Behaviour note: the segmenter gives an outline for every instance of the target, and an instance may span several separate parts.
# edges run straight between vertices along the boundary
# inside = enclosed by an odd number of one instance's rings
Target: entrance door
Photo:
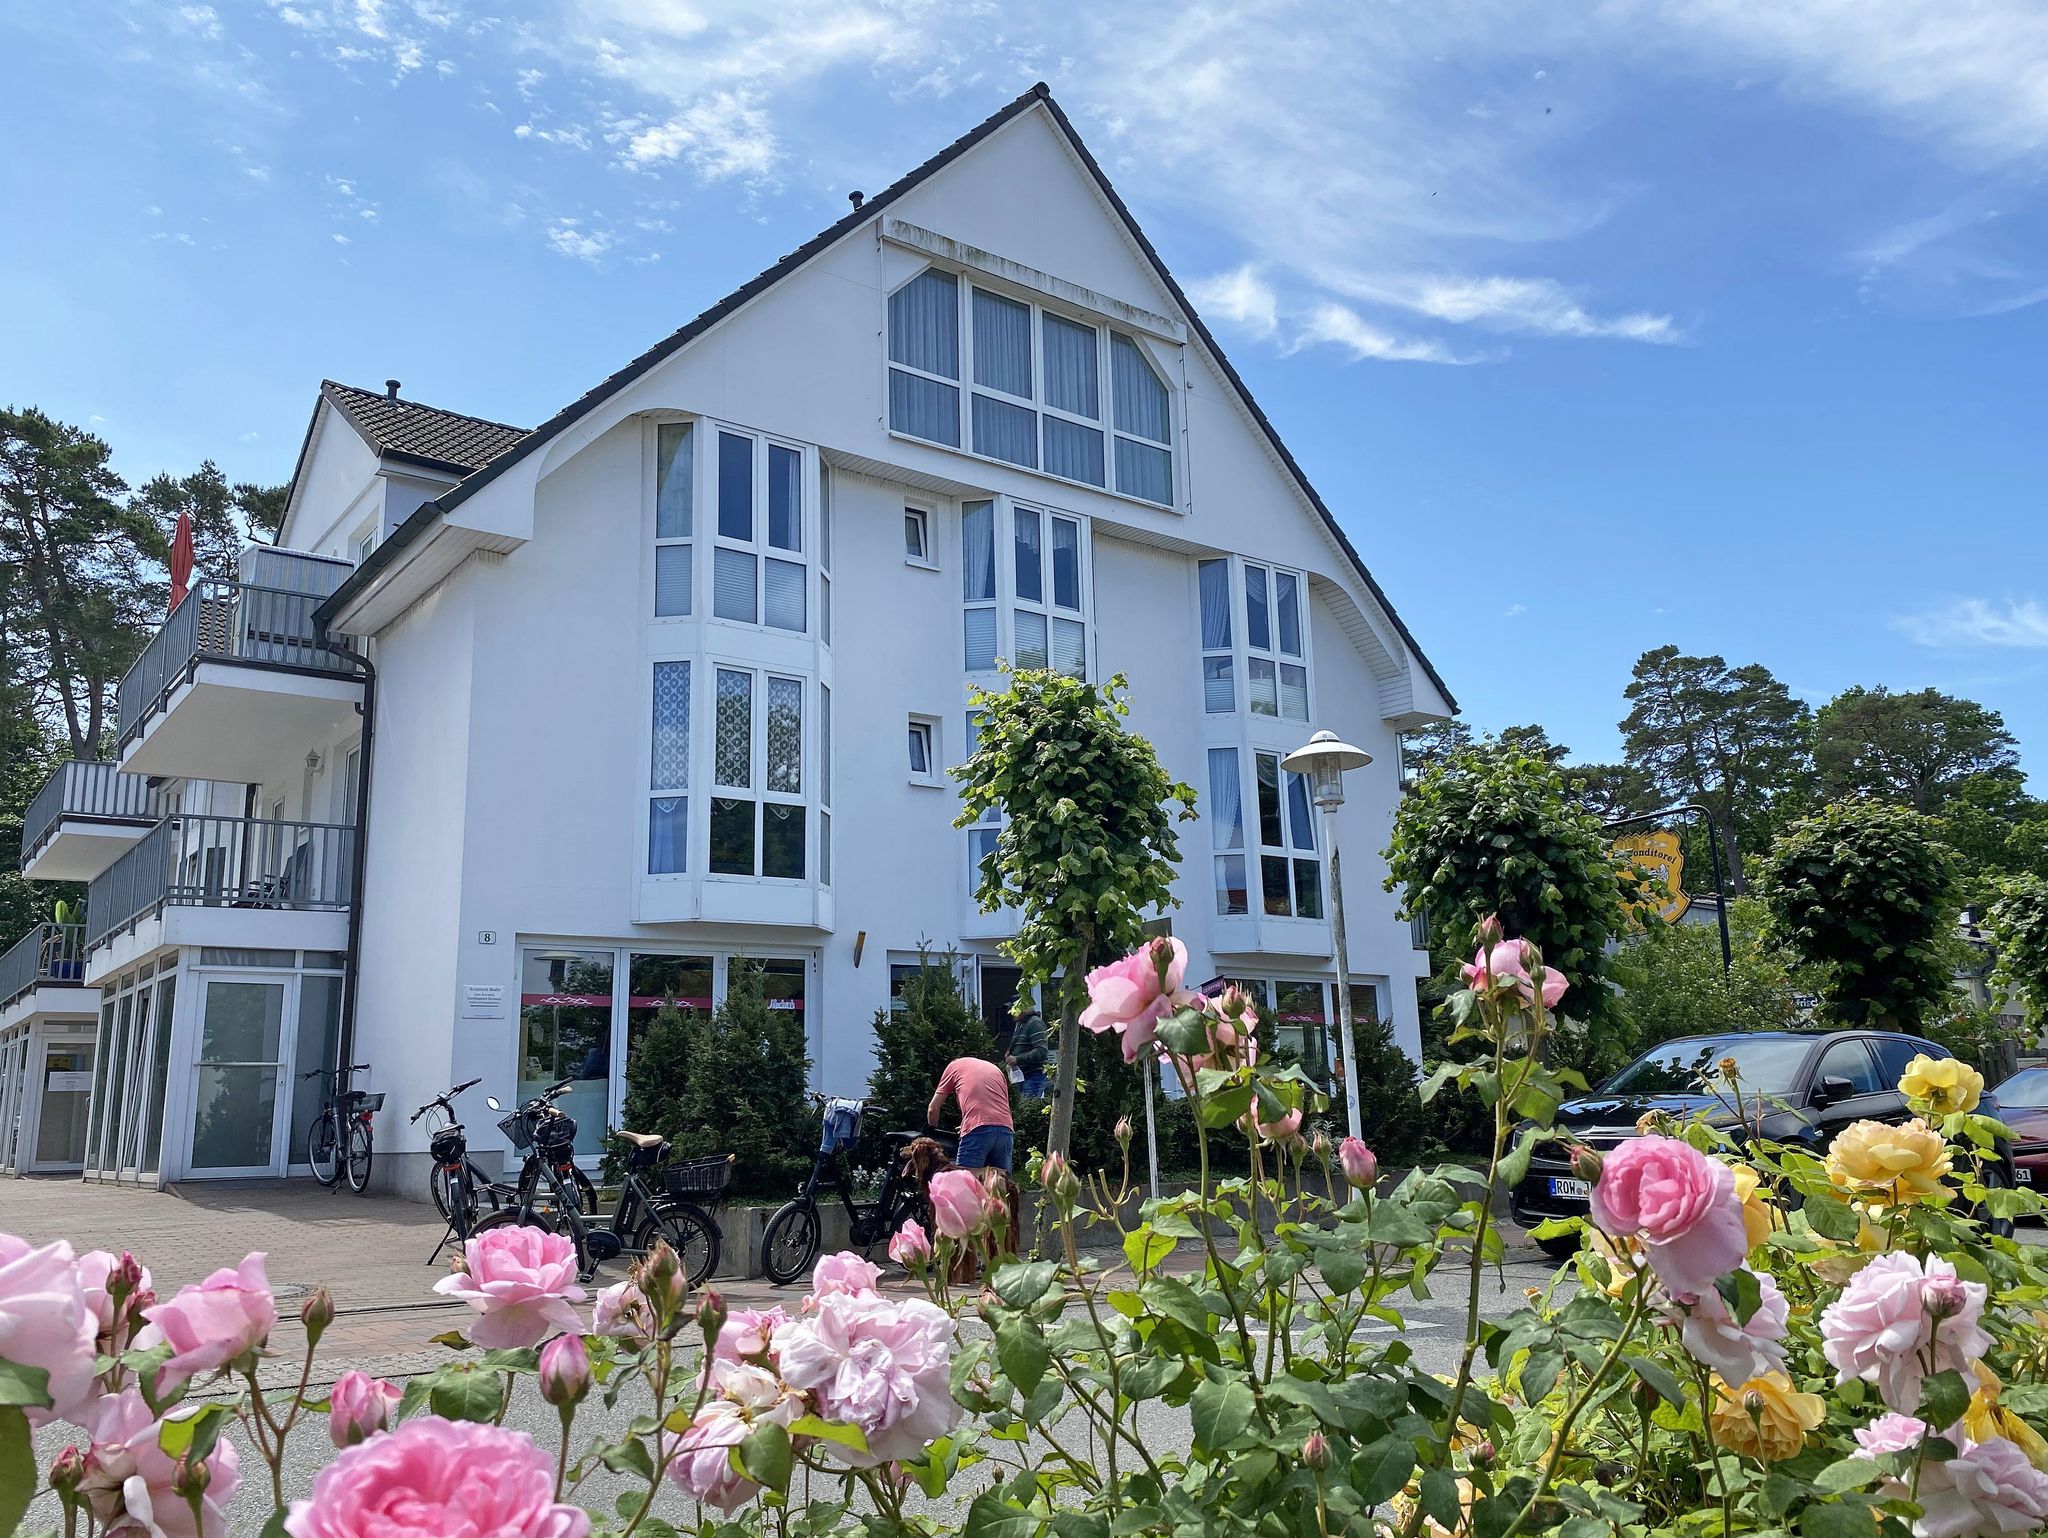
[[[38,1171],[78,1170],[83,1168],[95,1053],[92,1043],[46,1043],[41,1064],[41,1099],[34,1154],[29,1167]]]
[[[194,1177],[282,1175],[283,1115],[291,1101],[283,1089],[290,977],[212,974],[204,979],[193,1093],[192,1139],[188,1167]]]
[[[992,965],[984,962],[979,969],[980,983],[980,1004],[983,1020],[996,1041],[999,1052],[1006,1052],[1016,1022],[1012,1010],[1017,996],[1021,974],[1018,968],[1005,965]]]
[[[28,1032],[24,1030],[0,1042],[0,1172],[18,1172],[18,1161],[26,1156],[27,1151],[19,1146],[19,1130],[24,1113],[26,1094]]]

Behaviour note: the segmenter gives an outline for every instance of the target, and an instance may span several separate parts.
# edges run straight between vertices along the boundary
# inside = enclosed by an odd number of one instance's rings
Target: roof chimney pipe
[[[394,378],[388,378],[385,382],[387,398],[394,401],[398,399],[401,381]]]
[[[853,209],[857,211],[863,206],[865,199],[864,191],[854,190],[848,196]]]

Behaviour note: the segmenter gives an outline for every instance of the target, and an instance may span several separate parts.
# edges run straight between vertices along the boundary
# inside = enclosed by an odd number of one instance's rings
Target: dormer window
[[[963,279],[939,268],[928,268],[889,296],[889,425],[896,433],[1164,506],[1174,503],[1170,391],[1140,340],[1079,314],[1063,313]]]

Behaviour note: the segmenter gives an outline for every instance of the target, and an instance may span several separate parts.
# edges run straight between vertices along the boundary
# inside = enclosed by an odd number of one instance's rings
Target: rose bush
[[[1850,1126],[1827,1155],[1770,1142],[1730,1063],[1703,1087],[1717,1113],[1571,1154],[1592,1189],[1591,1215],[1538,1231],[1585,1241],[1557,1280],[1502,1317],[1487,1317],[1493,1268],[1505,1252],[1491,1194],[1523,1178],[1575,1076],[1545,1065],[1558,984],[1535,949],[1486,924],[1451,1010],[1454,1050],[1420,1094],[1476,1096],[1493,1128],[1484,1166],[1413,1172],[1389,1188],[1364,1143],[1329,1136],[1320,1088],[1298,1069],[1260,1061],[1249,1000],[1183,992],[1184,954],[1159,941],[1096,973],[1091,1028],[1118,1032],[1128,1061],[1175,1075],[1193,1109],[1203,1175],[1190,1191],[1137,1204],[1128,1172],[1083,1172],[1048,1158],[1032,1171],[1052,1218],[1046,1252],[994,1260],[978,1294],[948,1294],[963,1252],[991,1257],[1008,1216],[972,1174],[940,1179],[932,1232],[907,1226],[889,1250],[908,1282],[851,1253],[826,1257],[789,1308],[730,1311],[716,1291],[690,1296],[677,1257],[660,1247],[596,1297],[586,1327],[569,1246],[535,1230],[500,1230],[468,1245],[441,1290],[473,1311],[446,1364],[399,1387],[346,1373],[325,1400],[308,1385],[332,1304],[318,1294],[302,1310],[308,1344],[295,1391],[260,1386],[276,1311],[257,1255],[160,1305],[138,1261],[0,1236],[0,1534],[13,1529],[46,1483],[26,1530],[214,1538],[267,1498],[267,1533],[309,1538],[426,1534],[531,1538],[960,1533],[970,1538],[1097,1538],[1367,1534],[1388,1538],[1722,1538],[2002,1538],[2048,1528],[2048,1251],[2014,1241],[1995,1221],[2041,1212],[2039,1196],[2003,1187],[1999,1138],[1970,1075],[1921,1059],[1901,1079],[1917,1121]],[[1401,1298],[1449,1290],[1468,1321],[1449,1372],[1424,1371],[1402,1329]],[[324,1411],[337,1453],[296,1501],[283,1488],[286,1442]],[[30,1419],[75,1425],[78,1435],[41,1472],[27,1455]],[[1079,1243],[1082,1229],[1120,1223],[1121,1266],[1107,1269]],[[523,1394],[561,1431],[539,1441],[502,1423]],[[1218,1138],[1250,1174],[1218,1180],[1207,1171]]]

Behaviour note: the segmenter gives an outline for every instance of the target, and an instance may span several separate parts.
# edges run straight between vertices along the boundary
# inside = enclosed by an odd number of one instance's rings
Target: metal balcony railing
[[[120,823],[149,823],[160,819],[169,809],[164,794],[143,776],[122,774],[113,763],[71,760],[60,764],[30,803],[24,815],[20,860],[25,867],[39,852],[60,823],[67,818]]]
[[[261,910],[344,911],[349,906],[356,849],[356,830],[345,825],[181,814],[165,818],[91,884],[88,893],[88,949],[168,906],[201,906]]]
[[[35,926],[0,957],[0,1008],[7,1007],[43,982],[79,986],[83,983],[86,924],[45,923]]]
[[[119,684],[117,710],[118,747],[124,748],[201,661],[220,661],[300,671],[349,674],[356,663],[340,643],[324,638],[312,618],[324,595],[202,577],[169,617]]]

